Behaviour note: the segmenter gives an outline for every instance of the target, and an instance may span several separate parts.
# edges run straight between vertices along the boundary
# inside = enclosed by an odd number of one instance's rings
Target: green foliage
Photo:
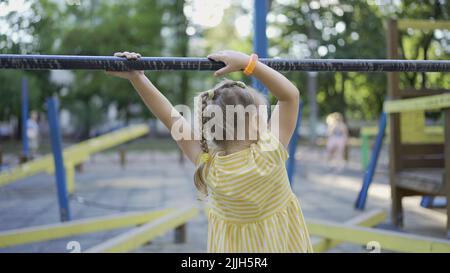
[[[99,0],[81,1],[81,5],[67,5],[64,1],[42,0],[28,0],[31,9],[25,13],[13,12],[0,19],[0,23],[8,25],[7,32],[0,32],[0,53],[31,54],[109,55],[117,51],[135,51],[147,56],[204,56],[216,50],[229,49],[252,52],[252,34],[240,37],[237,29],[249,25],[236,25],[237,19],[251,15],[251,10],[238,1],[234,1],[226,10],[219,25],[212,27],[196,26],[191,19],[185,15],[185,7],[193,1],[171,0],[129,0],[115,1]],[[449,20],[450,1],[430,0],[404,0],[398,5],[396,1],[381,1],[384,5],[373,5],[379,1],[341,0],[337,1],[273,0],[268,17],[269,57],[310,58],[386,58],[386,32],[383,24],[389,18],[404,18]],[[28,79],[31,108],[44,111],[45,98],[51,95],[60,96],[62,107],[73,113],[74,124],[81,137],[86,137],[92,129],[103,122],[109,105],[117,106],[120,121],[128,122],[134,118],[147,118],[151,116],[127,81],[106,76],[103,72],[74,71],[72,83],[60,83],[50,80],[56,75],[46,71],[1,71],[0,76],[0,121],[20,116],[20,84],[22,76]],[[386,92],[386,75],[382,73],[319,73],[317,100],[321,116],[338,110],[353,119],[376,119],[380,113]],[[147,74],[174,104],[190,104],[193,95],[214,85],[218,81],[207,72],[154,72]],[[412,59],[449,59],[450,51],[448,37],[433,31],[425,32],[407,30],[401,33],[401,57]],[[401,73],[401,87],[450,88],[450,73]],[[290,72],[285,74],[295,82],[302,92],[302,99],[306,101],[307,73]],[[241,73],[233,73],[229,78],[251,82]],[[195,28],[195,34],[187,35],[187,28]]]

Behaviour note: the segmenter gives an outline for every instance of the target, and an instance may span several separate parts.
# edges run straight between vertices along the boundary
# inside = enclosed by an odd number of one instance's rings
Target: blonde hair
[[[254,89],[247,86],[242,82],[225,79],[219,83],[211,90],[200,93],[199,98],[201,102],[201,105],[198,110],[198,115],[200,119],[200,134],[201,138],[200,142],[202,151],[204,153],[211,154],[210,147],[209,147],[204,126],[211,118],[205,115],[208,105],[215,105],[220,107],[225,114],[227,105],[241,105],[245,107],[251,105],[266,105],[266,101],[263,95],[262,95]],[[208,194],[207,186],[203,174],[204,170],[210,162],[210,160],[205,162],[203,161],[198,165],[194,175],[194,184],[198,191],[206,197]],[[220,148],[224,147],[226,141],[224,137],[223,140],[213,139],[214,144]],[[221,135],[226,136],[227,134],[227,122],[224,122],[223,128],[214,127],[216,131],[222,129]],[[238,122],[234,122],[234,128],[235,130]],[[236,114],[233,119],[237,119]],[[247,116],[245,120],[250,120]]]
[[[330,126],[335,125],[339,123],[343,123],[344,121],[343,115],[342,114],[338,112],[336,112],[329,114],[326,118],[326,122],[328,126]]]

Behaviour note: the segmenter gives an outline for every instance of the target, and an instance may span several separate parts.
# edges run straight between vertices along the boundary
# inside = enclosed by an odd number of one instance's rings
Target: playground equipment
[[[378,135],[378,127],[372,126],[365,126],[360,128],[361,153],[361,169],[366,170],[369,164],[370,152],[370,140]],[[421,137],[419,138],[424,139],[429,143],[442,143],[444,138],[443,130],[443,126],[425,126],[424,122],[421,122],[415,126],[421,126],[421,130],[415,131],[415,137]],[[420,121],[424,121],[424,115],[416,116]],[[389,128],[386,128],[385,136],[389,136]]]
[[[27,132],[28,126],[28,117],[29,113],[28,104],[28,86],[26,78],[22,78],[21,100],[21,131],[22,149],[22,153],[20,156],[20,162],[27,162],[30,156],[29,146]]]
[[[178,57],[143,57],[137,60],[127,60],[123,58],[108,56],[79,56],[57,55],[26,55],[0,54],[0,69],[52,70],[74,70],[78,69],[89,70],[106,70],[117,71],[140,70],[183,70],[212,71],[224,67],[223,63],[210,60],[206,58]],[[450,61],[412,60],[392,60],[346,59],[305,59],[301,60],[283,59],[273,59],[261,58],[260,61],[278,71],[348,71],[371,72],[394,72],[398,71],[409,72],[450,72]]]
[[[421,108],[422,100],[417,101],[411,100],[407,100],[408,106],[404,106],[399,111],[392,109],[391,102],[386,102],[384,107],[393,113],[397,113],[402,112],[402,114],[390,115],[389,119],[390,123],[390,127],[386,131],[390,134],[389,141],[391,149],[397,156],[390,156],[391,174],[391,182],[393,174],[392,168],[399,170],[399,163],[393,161],[399,161],[400,153],[410,154],[400,160],[407,160],[407,157],[429,157],[434,154],[442,159],[442,144],[444,141],[444,130],[442,126],[425,126],[425,110],[440,109],[430,104],[428,108]],[[361,132],[362,140],[362,148],[361,152],[363,165],[366,169],[362,187],[355,204],[356,209],[363,209],[366,201],[368,189],[372,181],[386,127],[386,113],[383,113],[378,128],[362,128]],[[393,59],[398,58],[398,30],[414,27],[424,30],[432,30],[439,27],[442,28],[450,29],[450,23],[443,21],[438,22],[421,20],[391,20],[387,22],[388,34],[388,57]],[[404,99],[441,94],[449,91],[441,89],[439,90],[425,89],[418,90],[414,89],[400,90],[398,73],[389,73],[388,90],[388,94],[391,99]],[[368,159],[368,142],[369,136],[377,135],[370,161]],[[432,198],[425,196],[422,201],[421,205],[425,207],[430,207],[433,202]],[[430,160],[424,160],[415,163],[415,167],[429,167]],[[413,180],[422,175],[407,175],[408,179]],[[425,103],[433,103],[433,99],[427,99]],[[402,197],[393,197],[393,202],[400,202],[395,200]],[[433,165],[434,167],[443,163],[438,163]],[[390,142],[395,138],[397,142]],[[401,141],[404,145],[399,147]],[[393,164],[398,167],[392,167]],[[445,108],[444,104],[441,108]]]
[[[143,225],[86,251],[90,252],[116,252],[129,251],[151,240],[156,236],[176,228],[178,240],[183,240],[185,229],[184,224],[198,213],[194,207],[181,210],[161,210],[137,214],[124,214],[106,217],[88,219],[32,228],[12,230],[0,233],[0,247],[59,238],[96,231],[107,230],[121,227]],[[382,211],[376,211],[361,215],[343,224],[319,220],[307,219],[307,223],[310,233],[323,238],[314,244],[314,250],[319,251],[324,251],[342,242],[349,242],[366,245],[372,241],[376,241],[385,249],[396,251],[415,252],[450,252],[450,242],[429,237],[410,235],[398,232],[384,231],[371,228],[385,219],[386,213]],[[0,69],[80,69],[115,70],[124,71],[132,69],[143,70],[215,70],[222,68],[224,64],[203,58],[144,57],[139,60],[131,61],[113,57],[28,55],[0,55]],[[407,71],[426,72],[430,71],[443,72],[450,72],[450,61],[368,60],[302,60],[266,59],[267,39],[265,35],[265,21],[267,8],[263,1],[255,1],[255,46],[254,51],[260,55],[262,62],[280,71],[355,71],[378,72]],[[72,160],[72,155],[66,149],[62,154],[61,158]],[[81,161],[85,160],[86,153],[73,153],[73,157],[79,156]],[[295,145],[290,145],[290,158],[294,158],[295,150]],[[295,159],[288,164],[291,177]],[[446,153],[450,154],[449,145],[446,145]],[[46,166],[51,165],[51,158],[49,158]],[[450,131],[446,128],[446,136],[450,135]],[[446,160],[447,168],[450,161]],[[50,168],[44,168],[45,172]],[[0,175],[0,186],[2,181]]]
[[[198,215],[198,209],[194,207],[188,207],[183,209],[177,209],[169,208],[145,212],[124,213],[102,217],[92,218],[42,226],[4,231],[0,233],[0,248],[30,243],[58,239],[78,235],[129,227],[136,227],[120,235],[96,246],[89,248],[84,252],[129,252],[149,242],[158,236],[175,229],[175,243],[183,243],[186,239],[186,223]],[[443,240],[428,237],[405,234],[394,232],[378,230],[369,227],[375,226],[385,220],[386,212],[382,210],[375,210],[358,216],[342,224],[321,220],[307,219],[308,228],[311,234],[323,238],[313,243],[313,247],[316,252],[324,252],[344,242],[349,242],[368,246],[372,241],[377,241],[383,250],[387,250],[407,252],[450,252],[450,242]]]
[[[390,123],[397,123],[405,121],[399,118],[399,114],[421,111],[422,110],[441,110],[444,116],[445,136],[444,144],[415,143],[406,143],[400,138],[401,130],[392,128],[393,132],[390,137],[391,143],[395,143],[399,146],[392,144],[390,150],[390,174],[392,205],[392,222],[399,227],[403,224],[403,215],[401,199],[406,196],[414,195],[431,196],[446,196],[447,200],[447,235],[450,239],[450,207],[448,203],[450,199],[450,191],[448,188],[450,181],[450,94],[443,94],[441,95],[427,96],[416,98],[388,101],[384,103],[385,110],[390,116]],[[432,202],[430,197],[428,202]]]
[[[382,210],[375,210],[368,212],[355,217],[345,222],[346,225],[353,226],[373,227],[381,223],[385,220],[387,215],[386,211]],[[342,241],[330,239],[329,237],[323,237],[318,241],[313,243],[313,248],[315,252],[324,252],[335,247],[339,245]],[[315,230],[309,230],[310,234],[314,234],[310,232],[315,232]]]
[[[450,94],[444,94],[447,90],[419,90],[411,89],[402,91],[399,87],[399,73],[390,73],[388,79],[388,94],[391,100],[384,103],[384,111],[389,114],[390,132],[390,146],[389,155],[390,167],[389,174],[391,187],[392,207],[392,221],[394,225],[399,226],[403,225],[402,197],[413,195],[432,196],[443,195],[447,197],[447,237],[450,238],[450,205],[448,201],[450,196]],[[424,112],[430,110],[440,111],[443,115],[444,125],[444,141],[439,143],[429,143],[424,135]],[[400,22],[391,19],[388,23],[388,52],[390,58],[398,58],[398,31],[409,26],[414,21]],[[417,29],[433,29],[437,26],[432,22],[421,21],[412,25]],[[440,24],[442,28],[450,29],[450,23]],[[427,198],[423,203],[427,203]]]
[[[0,247],[5,247],[60,238],[93,232],[104,231],[132,226],[143,225],[92,248],[87,252],[123,252],[132,250],[171,230],[175,229],[175,243],[181,243],[186,241],[186,222],[197,215],[198,211],[194,206],[178,210],[169,208],[147,212],[133,213],[124,213],[117,215],[87,219],[29,228],[11,230],[0,232]],[[0,185],[5,185],[25,177],[41,172],[55,172],[56,176],[61,219],[63,221],[71,221],[70,210],[67,197],[67,188],[70,192],[74,192],[74,180],[75,166],[89,159],[90,155],[118,145],[146,134],[150,131],[147,125],[132,126],[79,143],[63,150],[61,146],[57,108],[57,101],[52,97],[48,101],[48,108],[54,164],[52,164],[52,156],[48,155],[24,164],[6,173],[0,173]],[[125,151],[121,150],[121,161]]]
[[[322,220],[308,220],[307,224],[310,234],[335,240],[370,246],[372,241],[373,242],[380,246],[382,250],[390,250],[399,252],[426,253],[441,252],[446,253],[450,252],[450,244],[448,240],[431,238],[432,237],[420,236],[371,228],[338,223]]]
[[[168,214],[160,218],[145,224],[133,230],[129,231],[87,250],[86,252],[92,252],[96,253],[101,252],[128,252],[135,249],[156,237],[170,230],[175,228],[175,242],[180,243],[185,242],[186,235],[185,232],[185,222],[196,216],[198,213],[198,209],[188,207]]]
[[[142,124],[140,125],[134,125],[78,143],[64,149],[63,154],[65,161],[68,192],[73,192],[75,188],[75,181],[74,177],[75,171],[75,167],[80,164],[87,161],[93,154],[98,153],[145,135],[149,132],[149,126]],[[7,170],[0,172],[0,187],[19,181],[27,177],[41,173],[47,173],[51,174],[55,171],[52,153],[41,157],[20,165],[10,170]]]
[[[131,126],[102,136],[85,141],[67,148],[63,152],[60,138],[59,125],[57,117],[57,104],[54,98],[48,100],[49,120],[53,155],[47,155],[29,162],[23,164],[9,171],[0,172],[0,186],[6,185],[32,175],[43,172],[51,173],[55,173],[59,208],[61,221],[66,221],[71,220],[71,216],[68,199],[68,193],[73,193],[75,188],[75,166],[76,166],[88,160],[92,154],[102,151],[147,134],[149,130],[148,126],[144,125]]]
[[[382,143],[387,122],[386,113],[383,112],[380,118],[379,125],[379,130],[374,145],[373,152],[371,156],[371,159],[366,171],[365,171],[363,180],[362,187],[359,193],[355,204],[355,208],[360,210],[364,209],[367,197],[369,187],[373,179],[377,164],[380,151],[381,151]]]
[[[360,137],[361,147],[360,151],[361,157],[361,167],[363,170],[367,169],[369,163],[370,149],[370,139],[378,134],[378,127],[370,127],[364,126],[366,127],[361,127],[360,132]]]
[[[56,239],[95,232],[106,231],[122,228],[140,226],[135,228],[119,237],[92,248],[87,252],[123,252],[130,251],[150,241],[155,237],[171,230],[175,228],[175,238],[177,243],[181,243],[185,241],[185,223],[197,215],[199,209],[192,207],[188,207],[183,209],[177,209],[169,208],[145,212],[124,213],[103,217],[91,218],[62,223],[19,229],[11,230],[0,232],[0,247],[8,247],[17,245]]]

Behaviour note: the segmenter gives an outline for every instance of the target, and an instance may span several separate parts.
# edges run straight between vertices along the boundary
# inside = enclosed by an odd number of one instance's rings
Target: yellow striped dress
[[[206,201],[209,226],[208,227],[208,252],[312,252],[312,248],[298,199],[291,190],[285,165],[288,154],[285,148],[272,133],[268,132],[261,135],[259,140],[248,148],[228,155],[218,152],[213,154],[203,173],[208,189],[209,195]]]

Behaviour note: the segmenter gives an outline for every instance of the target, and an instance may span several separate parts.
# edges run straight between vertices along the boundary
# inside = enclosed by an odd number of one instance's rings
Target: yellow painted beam
[[[157,237],[187,222],[187,221],[198,215],[198,209],[194,207],[190,207],[188,208],[180,209],[156,220],[136,228],[89,249],[85,252],[95,253],[106,252],[110,253],[121,252],[129,252],[139,247]]]
[[[81,151],[73,150],[69,150],[69,148],[68,148],[63,151],[64,160],[69,162],[74,165],[77,165],[86,161],[90,158],[90,154],[89,152],[80,150]],[[52,166],[51,172],[55,171],[53,170],[54,166],[52,164]],[[73,147],[79,145],[77,144],[74,145],[70,147]]]
[[[398,29],[403,30],[405,30],[409,28],[421,30],[429,30],[442,29],[446,29],[450,30],[450,21],[438,20],[425,20],[405,19],[401,19],[403,20],[398,20]]]
[[[20,179],[22,179],[27,177],[33,175],[53,169],[53,160],[52,155],[47,155],[40,158],[20,165],[12,170],[8,170],[0,172],[0,186],[3,186]]]
[[[91,218],[62,223],[19,229],[9,230],[0,232],[0,247],[5,247],[55,239],[67,237],[76,235],[109,230],[139,225],[157,219],[166,215],[174,210],[170,208],[160,210],[144,212],[138,212],[117,214],[103,217]]]
[[[400,252],[425,253],[435,252],[446,253],[450,253],[450,241],[446,240],[397,232],[376,229],[364,227],[351,226],[347,224],[341,224],[323,220],[309,220],[307,223],[308,229],[311,235],[347,242],[363,245],[367,245],[370,241],[375,241],[379,243],[382,249]]]
[[[134,125],[129,127],[78,143],[64,149],[63,153],[65,161],[69,162],[73,165],[79,164],[89,159],[90,155],[108,149],[137,138],[146,134],[150,131],[148,125]],[[54,173],[54,164],[52,155],[49,154],[32,161],[22,164],[11,170],[0,172],[0,186],[4,186],[24,178],[43,172]],[[73,191],[73,186],[69,185]],[[71,179],[69,176],[68,180]]]
[[[378,210],[369,211],[351,219],[344,224],[352,226],[357,226],[372,227],[382,222],[386,219],[387,214],[385,210],[378,209]],[[316,253],[324,252],[339,245],[342,241],[325,238],[323,238],[313,244],[313,248]]]
[[[68,148],[67,150],[69,153],[74,152],[84,151],[89,154],[93,154],[111,148],[128,141],[135,139],[148,133],[150,128],[146,125],[135,125],[119,130],[105,134],[101,136],[90,139],[74,145]]]
[[[406,99],[398,100],[386,101],[384,104],[384,111],[387,113],[394,113],[414,111],[425,110],[437,110],[445,108],[450,108],[450,94],[442,94],[438,95],[428,96],[423,97]]]
[[[73,193],[75,189],[75,165],[71,162],[65,162],[66,177],[67,191],[69,193]]]
[[[361,127],[360,132],[361,135],[376,136],[378,133],[378,127],[376,126],[363,126],[365,127]]]

